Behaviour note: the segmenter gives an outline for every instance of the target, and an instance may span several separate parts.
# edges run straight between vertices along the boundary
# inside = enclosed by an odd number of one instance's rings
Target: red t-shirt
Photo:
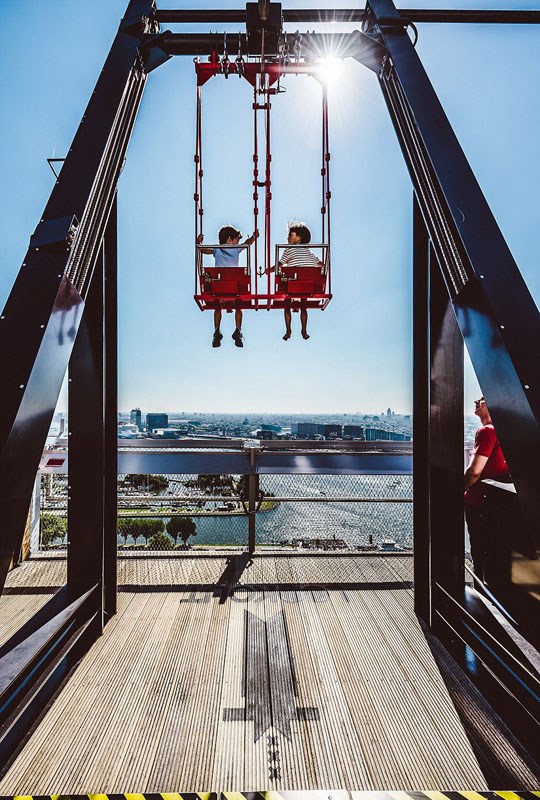
[[[508,481],[510,477],[508,466],[494,428],[493,424],[487,424],[477,429],[472,455],[486,456],[488,460],[479,479],[464,493],[465,501],[468,505],[481,506],[485,505],[484,489],[481,483],[482,479],[490,479]]]

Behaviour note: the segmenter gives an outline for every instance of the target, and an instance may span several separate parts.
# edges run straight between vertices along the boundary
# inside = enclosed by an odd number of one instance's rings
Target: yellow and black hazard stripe
[[[95,794],[25,795],[13,796],[0,796],[0,800],[540,800],[540,791],[418,791],[398,791],[386,792],[374,791],[316,790],[272,791],[240,792],[211,792],[153,793]]]

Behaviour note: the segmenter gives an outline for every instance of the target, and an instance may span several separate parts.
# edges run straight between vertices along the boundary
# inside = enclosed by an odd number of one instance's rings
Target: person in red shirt
[[[475,574],[482,580],[484,576],[485,555],[490,539],[490,527],[487,512],[485,495],[481,481],[488,478],[506,482],[510,480],[509,470],[484,397],[475,401],[475,415],[479,417],[481,424],[475,435],[475,441],[470,462],[465,471],[465,493],[464,497],[465,507],[465,515],[470,538],[471,552]]]

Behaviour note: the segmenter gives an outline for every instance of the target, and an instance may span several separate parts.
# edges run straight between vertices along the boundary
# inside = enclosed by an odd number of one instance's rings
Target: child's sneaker
[[[234,342],[237,347],[243,347],[243,336],[240,330],[239,329],[235,329],[234,333],[232,335]]]
[[[216,330],[214,333],[212,343],[212,347],[215,348],[220,347],[223,336],[219,330]]]

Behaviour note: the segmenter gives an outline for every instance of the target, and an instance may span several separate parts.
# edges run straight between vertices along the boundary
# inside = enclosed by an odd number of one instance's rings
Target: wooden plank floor
[[[415,616],[411,589],[405,587],[411,567],[406,558],[311,556],[254,556],[252,562],[228,563],[226,558],[122,559],[119,578],[126,588],[119,594],[119,610],[74,673],[0,783],[0,795],[339,788],[357,790],[488,788]],[[207,589],[227,571],[235,590]],[[385,575],[393,588],[373,587],[375,576]],[[151,591],[128,583],[137,579]],[[55,579],[48,561],[48,581]]]
[[[248,570],[235,574],[235,582],[262,585],[276,582],[282,585],[303,583],[310,584],[341,585],[345,584],[412,583],[413,577],[412,554],[355,554],[337,553],[332,555],[296,553],[292,555],[257,553]],[[160,586],[174,587],[214,586],[232,561],[242,559],[248,561],[240,552],[218,555],[214,552],[187,551],[173,556],[128,555],[118,558],[118,584],[121,590],[132,586],[147,587]],[[5,587],[11,592],[36,592],[40,587],[48,591],[66,584],[66,558],[34,558],[23,563],[8,575]],[[272,571],[264,570],[268,564],[273,564]]]

